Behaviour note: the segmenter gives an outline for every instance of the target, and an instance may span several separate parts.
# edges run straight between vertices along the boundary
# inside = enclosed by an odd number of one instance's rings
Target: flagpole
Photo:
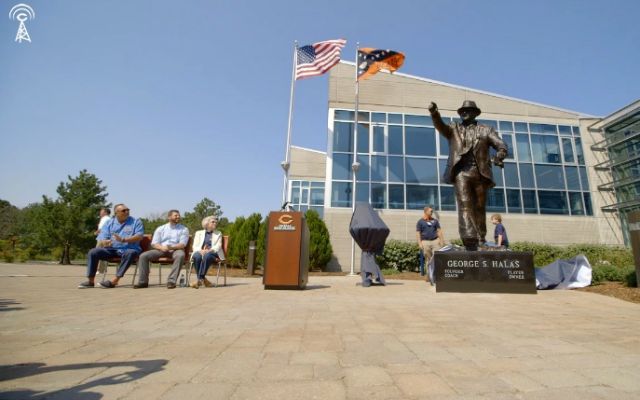
[[[287,141],[286,140],[285,160],[281,164],[284,171],[283,185],[282,202],[283,206],[287,202],[288,182],[290,162],[291,133],[292,129],[292,118],[294,98],[295,76],[296,73],[297,59],[298,42],[294,40],[294,48],[290,95],[290,100],[288,120]]]
[[[354,127],[354,153],[352,167],[352,216],[355,211],[356,195],[356,175],[359,169],[360,165],[357,161],[358,128],[359,91],[358,70],[359,41],[356,45],[355,70],[355,92]],[[355,270],[355,241],[352,237],[351,250],[351,262],[349,275],[356,275]]]

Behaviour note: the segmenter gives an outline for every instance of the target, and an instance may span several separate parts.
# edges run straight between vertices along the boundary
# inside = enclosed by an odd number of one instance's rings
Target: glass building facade
[[[380,209],[417,210],[431,204],[437,210],[456,211],[456,204],[453,186],[443,183],[442,178],[449,152],[447,141],[437,133],[430,116],[393,113],[358,111],[357,162],[361,165],[356,175],[356,201],[365,201]],[[505,120],[478,120],[483,124],[493,126],[507,144],[509,153],[503,169],[494,166],[493,171],[496,186],[488,194],[487,211],[505,213],[589,216],[593,214],[581,137],[578,126],[535,123]],[[330,184],[328,207],[351,207],[353,186],[351,167],[354,156],[354,110],[331,109],[333,132],[329,142]],[[451,118],[442,117],[447,123]]]
[[[321,217],[324,215],[324,207],[325,203],[324,199],[325,185],[324,181],[292,180],[290,182],[290,193],[289,198],[291,203],[291,207],[295,210],[304,212],[309,209],[313,209],[317,211]]]
[[[608,159],[605,164],[611,170],[612,181],[600,186],[600,190],[615,190],[616,203],[604,206],[602,211],[619,212],[625,244],[629,244],[627,214],[633,211],[640,210],[640,109],[635,111],[613,124],[604,129],[605,142],[594,146],[606,149],[608,153]]]

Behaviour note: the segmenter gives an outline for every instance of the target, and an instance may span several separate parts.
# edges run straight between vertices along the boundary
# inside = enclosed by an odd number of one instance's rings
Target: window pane
[[[531,138],[532,152],[534,161],[544,163],[560,163],[560,153],[558,141],[558,138],[554,136],[542,135],[533,135],[532,133]]]
[[[448,140],[441,135],[439,137],[439,141],[440,149],[439,154],[442,156],[448,156],[449,154],[449,145]]]
[[[579,171],[580,179],[583,191],[588,191],[589,189],[589,184],[588,182],[586,168],[584,167],[579,167]]]
[[[377,122],[386,123],[386,114],[384,113],[377,113],[373,112],[371,118],[372,122]]]
[[[300,202],[300,188],[298,187],[294,188],[292,188],[291,199],[292,204],[299,204]]]
[[[556,127],[555,125],[530,123],[529,125],[530,133],[555,134],[557,134]]]
[[[403,122],[402,114],[388,114],[388,121],[389,123],[393,123],[402,124]]]
[[[364,202],[369,203],[369,183],[357,183],[356,186],[356,202]]]
[[[575,162],[571,140],[570,138],[562,138],[562,142],[564,161],[566,163],[573,163]]]
[[[404,185],[397,185],[389,184],[389,209],[404,209]]]
[[[533,168],[532,164],[519,164],[520,172],[520,180],[522,188],[534,188],[535,186],[534,181]]]
[[[493,212],[506,212],[505,204],[504,189],[492,188],[487,193],[487,197],[486,210]]]
[[[592,207],[591,202],[590,193],[586,193],[586,191],[583,195],[586,213],[586,215],[590,215],[589,216],[593,215]]]
[[[372,156],[371,161],[371,181],[387,181],[386,177],[387,165],[386,156]]]
[[[335,119],[340,120],[353,121],[354,119],[354,111],[339,110],[335,110]]]
[[[302,189],[302,194],[300,203],[303,204],[308,204],[309,189],[305,188]]]
[[[507,155],[507,159],[514,159],[513,135],[511,134],[502,134],[502,138],[505,143],[507,146],[508,153]]]
[[[561,166],[535,164],[535,168],[537,183],[537,188],[554,189],[565,189],[564,177],[563,172]]]
[[[520,198],[520,190],[514,189],[507,189],[506,191],[508,211],[510,213],[522,213],[522,208]]]
[[[373,183],[371,186],[371,203],[374,208],[379,208],[381,209],[386,208],[386,184],[377,183]]]
[[[332,184],[332,194],[331,207],[351,207],[351,182],[335,182],[335,180]]]
[[[510,121],[500,121],[499,124],[499,130],[503,132],[513,132],[513,123]]]
[[[517,151],[517,155],[520,162],[531,162],[530,147],[529,142],[528,135],[524,134],[516,134]]]
[[[531,214],[538,214],[537,204],[537,200],[536,195],[534,190],[523,190],[522,192],[524,212]]]
[[[372,152],[385,152],[385,146],[384,127],[382,126],[374,126],[373,129],[373,135]]]
[[[444,182],[443,176],[446,169],[448,160],[446,159],[438,159],[439,173],[438,172],[439,178],[439,182],[442,184],[446,184],[448,183]]]
[[[334,151],[349,152],[353,151],[352,135],[353,125],[352,123],[342,122],[334,122],[333,149]]]
[[[540,214],[569,214],[566,197],[566,192],[562,191],[538,191],[538,196],[540,207]]]
[[[435,156],[435,128],[405,127],[406,143],[406,154],[411,155],[431,156]]]
[[[581,140],[580,138],[574,138],[575,142],[575,146],[576,154],[578,162],[580,165],[584,165],[585,163]]]
[[[528,130],[527,123],[516,122],[514,123],[515,129],[515,131],[518,132],[528,133]]]
[[[321,182],[313,181],[309,183],[311,184],[311,188],[320,188],[324,190],[324,182]]]
[[[310,190],[310,202],[308,202],[312,205],[324,205],[324,189],[314,189],[316,188]]]
[[[509,187],[520,187],[517,168],[515,163],[505,162],[504,167],[505,186]]]
[[[580,134],[579,127],[575,126],[572,127],[573,135],[576,136],[580,136]]]
[[[571,136],[572,136],[572,131],[570,126],[559,125],[558,127],[560,135]]]
[[[496,130],[498,130],[498,126],[497,121],[493,120],[478,120],[478,123],[484,125],[493,127]]]
[[[324,207],[314,206],[309,207],[314,210],[319,214],[320,218],[322,218],[323,220],[324,214]]]
[[[437,183],[437,176],[436,161],[435,159],[413,158],[405,158],[406,172],[406,183]]]
[[[369,122],[369,112],[359,111],[358,114],[358,122]]]
[[[422,209],[428,205],[432,205],[438,210],[437,197],[437,186],[427,186],[407,185],[407,209]]]
[[[352,155],[347,154],[333,153],[333,164],[332,179],[347,180],[351,179],[351,171]]]
[[[358,142],[357,146],[358,150],[358,153],[369,153],[369,124],[358,123]]]
[[[394,154],[403,155],[403,143],[402,126],[390,125],[388,128],[388,133],[389,137],[388,150],[389,154]]]
[[[440,186],[441,202],[441,210],[450,211],[455,211],[456,207],[455,192],[453,187],[449,186]]]
[[[390,182],[404,182],[404,165],[402,157],[388,157],[389,169],[389,176],[388,178]]]
[[[578,171],[577,167],[566,166],[565,169],[566,176],[567,182],[567,188],[570,190],[580,190],[580,183]]]
[[[430,116],[405,115],[405,124],[413,125],[432,126],[434,125]]]
[[[369,181],[370,173],[369,156],[365,154],[358,154],[357,159],[360,166],[359,170],[356,174],[357,181]],[[350,178],[351,180],[351,173]]]
[[[582,199],[582,193],[578,192],[569,192],[569,202],[571,210],[571,214],[574,215],[585,215]]]
[[[494,181],[497,187],[504,187],[503,178],[503,173],[502,168],[494,165],[492,165],[492,173]]]

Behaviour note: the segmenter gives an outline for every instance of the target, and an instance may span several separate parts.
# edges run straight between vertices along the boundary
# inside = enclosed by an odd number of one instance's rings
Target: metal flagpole
[[[287,202],[288,176],[290,164],[290,153],[291,139],[292,121],[292,117],[294,98],[295,74],[296,74],[297,58],[298,42],[294,40],[294,50],[291,82],[290,97],[290,101],[288,121],[287,139],[286,143],[285,160],[281,164],[284,171],[283,185],[282,202],[283,206]]]
[[[358,71],[359,42],[358,41],[356,46],[355,71],[355,94],[354,127],[354,153],[352,167],[352,215],[355,211],[356,195],[356,175],[359,169],[360,165],[357,161],[358,125],[359,90]],[[351,263],[349,275],[355,275],[355,241],[352,237],[351,254]]]

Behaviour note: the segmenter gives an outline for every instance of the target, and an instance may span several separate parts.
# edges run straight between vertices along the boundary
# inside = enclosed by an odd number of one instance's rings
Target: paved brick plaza
[[[570,291],[542,291],[535,295],[466,294],[438,293],[424,282],[390,280],[387,287],[361,288],[357,277],[310,277],[309,289],[302,291],[264,291],[260,279],[230,278],[228,287],[172,290],[156,286],[142,290],[131,290],[129,274],[122,282],[127,285],[114,289],[75,289],[85,273],[82,266],[0,264],[0,399],[288,399],[640,399],[640,305],[590,293]],[[150,283],[158,283],[153,270]]]

